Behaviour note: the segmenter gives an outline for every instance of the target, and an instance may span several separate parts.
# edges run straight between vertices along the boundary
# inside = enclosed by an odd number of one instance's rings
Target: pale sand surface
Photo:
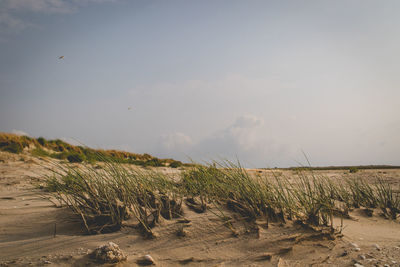
[[[33,158],[28,155],[14,155],[0,151],[0,266],[98,266],[87,257],[88,251],[110,241],[117,243],[128,257],[127,261],[117,266],[137,266],[136,259],[148,253],[155,259],[158,266],[353,266],[357,262],[365,266],[400,266],[400,223],[381,218],[376,210],[374,217],[366,217],[357,210],[351,213],[352,219],[344,219],[343,239],[329,240],[322,235],[290,224],[283,225],[273,224],[267,229],[260,227],[259,233],[249,231],[245,233],[247,225],[237,222],[237,227],[243,233],[236,237],[232,236],[232,232],[222,225],[221,221],[210,212],[199,214],[185,208],[185,215],[191,222],[187,228],[188,234],[185,238],[175,235],[180,224],[176,220],[164,221],[162,225],[155,228],[158,238],[146,241],[134,228],[125,227],[119,232],[96,235],[85,235],[80,224],[68,209],[58,207],[41,196],[43,192],[33,186],[41,180],[51,165],[48,160]],[[393,184],[400,183],[400,170],[369,170],[351,174],[345,171],[322,171],[318,173],[335,178],[357,175],[369,180],[376,175],[391,179]],[[292,171],[276,171],[286,175],[293,175]],[[351,243],[356,243],[361,250],[357,251]],[[335,224],[340,226],[340,218],[335,218]],[[270,260],[265,259],[266,254],[272,256]],[[380,250],[373,246],[379,244]],[[57,229],[54,237],[55,223]],[[169,172],[175,171],[164,169]]]

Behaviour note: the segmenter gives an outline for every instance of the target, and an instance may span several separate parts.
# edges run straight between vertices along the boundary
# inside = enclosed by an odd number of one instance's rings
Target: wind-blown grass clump
[[[381,179],[378,179],[378,182],[375,187],[376,187],[376,194],[377,202],[384,215],[392,219],[396,220],[398,216],[400,213],[400,190],[396,190],[387,182]]]
[[[395,188],[388,182],[378,177],[374,183],[370,184],[360,178],[350,179],[346,179],[344,184],[340,185],[333,185],[332,194],[332,198],[345,204],[347,211],[356,208],[362,208],[366,210],[371,217],[373,209],[379,208],[384,216],[391,219],[396,220],[400,212],[400,188]]]
[[[300,175],[299,183],[290,185],[289,192],[294,199],[295,207],[294,211],[298,219],[312,225],[325,225],[332,224],[333,212],[335,206],[329,190],[330,189],[322,178],[318,178],[313,175],[311,177],[304,175]]]
[[[225,162],[217,168],[215,164],[207,166],[196,166],[184,173],[182,183],[185,189],[186,194],[192,199],[197,196],[201,210],[205,211],[207,203],[214,202],[225,205],[230,209],[240,214],[249,221],[253,221],[261,217],[265,218],[269,221],[276,221],[285,222],[287,219],[292,220],[299,220],[305,223],[315,225],[327,225],[332,222],[333,201],[328,194],[327,190],[318,179],[311,180],[308,176],[301,177],[299,185],[290,183],[288,179],[276,176],[275,181],[271,181],[264,177],[253,177],[243,168],[238,164],[234,164],[230,162]]]
[[[222,213],[224,207],[248,222],[254,222],[258,219],[264,219],[268,222],[285,223],[289,220],[306,225],[327,227],[333,231],[333,214],[346,215],[351,208],[375,209],[379,207],[388,218],[396,219],[400,211],[400,194],[387,181],[379,180],[376,185],[371,185],[360,179],[346,180],[342,185],[326,177],[318,177],[312,172],[297,172],[297,179],[291,180],[278,174],[272,177],[250,175],[241,165],[226,161],[221,163],[216,162],[206,165],[194,164],[177,175],[180,177],[170,177],[157,171],[139,168],[133,169],[120,163],[108,162],[101,169],[85,164],[73,167],[69,165],[58,165],[55,174],[47,179],[46,189],[54,194],[60,202],[68,206],[81,218],[86,230],[90,233],[102,233],[120,229],[125,219],[134,218],[137,222],[137,226],[148,236],[153,236],[152,228],[162,219],[172,219],[182,216],[182,204],[184,200],[188,207],[199,213],[203,213],[209,210],[215,214],[214,208],[219,210],[224,221],[229,222],[232,218]]]
[[[195,200],[197,197],[199,207],[197,210],[204,212],[209,204],[226,205],[229,209],[239,213],[246,219],[250,221],[260,216],[268,214],[266,210],[271,199],[270,192],[270,188],[260,181],[250,176],[244,169],[239,166],[235,166],[228,161],[226,164],[213,164],[208,166],[196,165],[184,173],[181,181],[185,194],[190,200],[189,205],[196,204]]]
[[[363,207],[368,208],[376,208],[377,206],[376,189],[374,188],[363,180],[359,178],[354,178],[356,179],[346,179],[347,189],[350,196],[351,203],[347,204],[355,208]]]
[[[100,170],[87,165],[78,168],[59,166],[57,173],[47,179],[46,189],[54,194],[61,203],[71,208],[74,213],[80,217],[88,233],[101,233],[113,231],[120,229],[124,220],[135,217],[141,230],[147,235],[152,235],[151,228],[159,221],[161,216],[167,219],[179,216],[181,212],[182,198],[177,191],[173,181],[160,173],[128,169],[120,164],[108,163]]]
[[[260,176],[252,176],[238,164],[230,162],[219,163],[215,162],[208,165],[195,165],[183,174],[182,184],[185,189],[185,194],[191,200],[189,204],[193,205],[193,199],[198,198],[198,210],[205,211],[208,203],[217,203],[225,205],[230,209],[241,214],[245,218],[250,221],[263,217],[271,221],[281,221],[292,220],[299,221],[305,224],[317,226],[328,226],[333,227],[333,214],[348,215],[348,211],[354,208],[363,208],[370,211],[375,208],[380,208],[386,217],[396,219],[400,213],[400,191],[393,188],[389,182],[378,179],[375,184],[369,184],[360,178],[346,179],[343,184],[326,177],[317,176],[311,171],[297,171],[297,179],[291,181],[286,177],[274,174],[274,179]]]

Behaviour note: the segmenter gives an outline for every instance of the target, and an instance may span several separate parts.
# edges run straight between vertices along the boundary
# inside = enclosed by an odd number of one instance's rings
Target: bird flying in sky
[[[60,56],[59,59],[64,59],[64,56]]]

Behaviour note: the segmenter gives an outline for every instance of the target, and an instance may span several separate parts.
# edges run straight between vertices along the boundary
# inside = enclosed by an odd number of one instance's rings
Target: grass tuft
[[[400,211],[400,194],[387,181],[379,180],[376,185],[370,185],[361,179],[345,180],[345,184],[340,184],[328,178],[316,176],[313,172],[297,170],[298,179],[291,180],[273,172],[273,177],[252,175],[238,163],[228,161],[214,162],[204,165],[194,164],[178,173],[178,177],[171,177],[149,168],[133,168],[123,164],[103,159],[105,163],[100,169],[88,164],[74,166],[70,164],[58,165],[53,176],[47,178],[45,189],[51,192],[63,204],[71,208],[80,219],[88,233],[101,233],[118,230],[126,219],[134,219],[138,228],[148,237],[154,237],[152,228],[164,219],[169,220],[183,216],[182,206],[184,202],[190,208],[199,213],[210,211],[221,219],[224,225],[236,233],[232,222],[234,217],[254,224],[260,217],[268,222],[286,223],[289,219],[304,225],[326,227],[334,231],[333,222],[333,214],[346,215],[349,209],[362,207],[369,211],[378,206],[388,218],[396,219]],[[239,216],[223,213],[227,209]]]

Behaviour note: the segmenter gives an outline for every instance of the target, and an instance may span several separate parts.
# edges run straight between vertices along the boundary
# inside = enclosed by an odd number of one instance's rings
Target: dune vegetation
[[[101,233],[115,231],[121,228],[125,220],[134,220],[138,228],[147,236],[153,236],[152,228],[159,224],[160,220],[178,218],[184,215],[182,204],[199,213],[210,211],[220,218],[226,226],[236,233],[232,222],[239,219],[251,223],[261,220],[266,221],[267,228],[270,222],[286,223],[290,221],[303,225],[324,227],[332,232],[340,231],[340,227],[333,225],[333,216],[348,217],[351,209],[360,208],[371,216],[378,208],[386,218],[396,220],[400,213],[400,191],[387,181],[377,178],[374,183],[368,183],[361,179],[343,178],[340,184],[335,180],[315,174],[312,167],[288,168],[296,173],[298,180],[282,176],[278,171],[272,171],[273,177],[258,174],[254,175],[237,163],[226,161],[207,164],[186,164],[170,159],[159,159],[146,154],[137,154],[113,150],[98,150],[80,146],[75,146],[58,139],[52,140],[0,133],[0,150],[15,153],[27,152],[34,156],[55,158],[80,165],[56,163],[53,169],[53,175],[47,177],[44,188],[62,204],[67,206],[79,217],[87,233]],[[166,166],[175,168],[183,166],[182,170],[169,175],[152,168],[131,168],[129,164],[151,167]],[[359,171],[357,167],[347,168],[352,173]],[[93,163],[102,162],[101,166]]]
[[[328,229],[331,233],[340,232],[340,226],[333,226],[333,216],[349,217],[349,211],[355,208],[361,208],[371,214],[378,208],[386,218],[396,220],[400,213],[400,192],[384,180],[378,179],[371,185],[359,179],[347,179],[341,184],[326,177],[317,176],[310,172],[301,171],[297,172],[299,179],[293,180],[277,175],[272,178],[260,175],[252,175],[238,164],[227,161],[221,163],[215,162],[206,165],[194,164],[182,171],[170,176],[154,170],[138,168],[128,168],[121,163],[108,162],[101,168],[95,168],[90,165],[83,165],[79,168],[64,165],[57,168],[53,175],[47,178],[45,189],[53,194],[59,202],[71,208],[80,219],[88,233],[100,233],[119,230],[126,219],[133,219],[140,230],[148,237],[153,236],[152,228],[163,219],[169,220],[183,216],[182,203],[198,213],[211,212],[218,216],[228,228],[235,232],[232,222],[239,219],[253,224],[260,219],[266,221],[266,228],[269,222],[276,222],[284,224],[290,221],[301,225]]]
[[[81,162],[85,161],[91,163],[102,161],[112,161],[121,163],[125,163],[143,166],[159,167],[164,166],[169,166],[175,168],[183,166],[182,162],[171,159],[160,159],[147,154],[139,154],[116,150],[112,150],[94,149],[83,146],[75,146],[63,141],[59,139],[51,140],[47,140],[43,137],[35,138],[6,133],[0,133],[0,150],[18,154],[27,151],[35,156],[56,158],[57,159],[67,160],[70,162]]]

